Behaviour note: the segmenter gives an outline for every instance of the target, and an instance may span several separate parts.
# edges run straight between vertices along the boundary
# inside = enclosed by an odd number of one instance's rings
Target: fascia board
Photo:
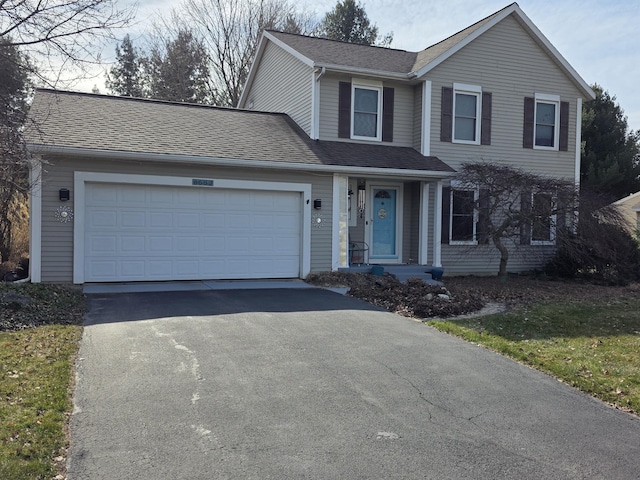
[[[86,157],[114,160],[127,160],[170,163],[178,163],[223,166],[241,168],[260,168],[282,170],[291,170],[315,172],[323,172],[379,176],[384,176],[443,179],[453,176],[456,172],[447,172],[405,169],[382,168],[310,164],[257,160],[247,160],[231,158],[148,153],[140,152],[117,151],[96,149],[72,147],[53,146],[38,144],[27,144],[30,153],[41,155],[58,155]]]
[[[410,81],[414,78],[414,74],[410,73],[410,74],[369,69],[332,64],[317,63],[315,67],[323,67],[328,71],[339,73],[357,75],[364,75],[378,78]]]

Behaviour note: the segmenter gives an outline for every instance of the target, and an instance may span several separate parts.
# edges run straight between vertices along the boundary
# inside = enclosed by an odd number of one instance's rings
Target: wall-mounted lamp
[[[69,189],[63,188],[62,187],[59,191],[59,200],[62,201],[66,201],[70,200],[70,193]]]
[[[314,202],[314,209],[319,210],[321,209],[321,199],[315,199]]]

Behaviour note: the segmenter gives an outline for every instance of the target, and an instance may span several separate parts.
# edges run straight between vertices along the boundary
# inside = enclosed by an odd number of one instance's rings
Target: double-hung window
[[[453,131],[452,142],[459,143],[480,144],[480,124],[482,103],[481,100],[482,89],[478,86],[454,83],[453,88]]]
[[[542,94],[535,94],[535,112],[534,135],[534,148],[547,148],[558,149],[560,111],[559,107],[560,99],[558,96]]]
[[[478,189],[460,189],[453,187],[451,191],[450,205],[449,240],[449,244],[476,244],[476,225],[477,223],[476,204],[478,200]]]
[[[382,116],[381,108],[382,86],[373,82],[370,84],[364,84],[352,83],[352,93],[351,138],[358,139],[375,140],[380,141],[382,136],[381,132],[382,128]]]
[[[535,93],[534,97],[524,97],[524,116],[523,147],[545,150],[568,151],[569,141],[569,102],[561,101],[558,95]]]
[[[553,213],[554,205],[554,200],[552,195],[548,193],[532,193],[531,207],[533,220],[531,230],[531,245],[552,245],[555,241],[555,222],[556,218]]]

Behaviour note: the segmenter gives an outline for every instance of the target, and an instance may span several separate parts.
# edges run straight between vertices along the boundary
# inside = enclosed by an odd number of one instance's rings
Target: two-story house
[[[419,53],[350,44],[271,31],[265,33],[240,102],[240,108],[285,112],[313,139],[323,142],[347,142],[380,146],[376,155],[385,157],[385,146],[411,147],[425,157],[435,157],[457,170],[463,162],[484,161],[509,165],[539,174],[579,180],[582,100],[595,98],[592,90],[515,3]],[[478,192],[453,189],[446,178],[410,178],[397,174],[347,177],[349,205],[349,239],[367,242],[370,263],[414,263],[445,266],[450,273],[496,273],[499,257],[493,246],[477,244],[477,221],[469,197],[477,199]],[[520,271],[539,267],[553,251],[553,225],[550,221],[546,232],[536,228],[526,247],[519,246],[509,270]],[[532,203],[549,201],[549,195],[539,195]]]
[[[463,162],[483,160],[507,164],[548,175],[579,179],[581,103],[594,93],[515,3],[420,53],[351,44],[272,31],[264,32],[238,110],[47,90],[37,90],[30,114],[37,126],[26,133],[34,159],[32,166],[31,281],[88,282],[304,277],[310,272],[337,269],[354,261],[375,264],[411,264],[444,266],[448,273],[496,273],[497,257],[487,245],[476,245],[476,218],[465,201],[479,192],[457,188],[450,180]],[[537,267],[553,249],[553,232],[539,232],[509,265],[514,272]]]

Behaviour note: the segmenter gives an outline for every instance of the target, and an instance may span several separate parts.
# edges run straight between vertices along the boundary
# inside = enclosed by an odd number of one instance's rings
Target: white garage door
[[[290,278],[298,277],[300,272],[301,214],[301,194],[296,192],[285,192],[95,183],[87,183],[85,193],[85,256],[84,273],[86,282],[223,279]]]

